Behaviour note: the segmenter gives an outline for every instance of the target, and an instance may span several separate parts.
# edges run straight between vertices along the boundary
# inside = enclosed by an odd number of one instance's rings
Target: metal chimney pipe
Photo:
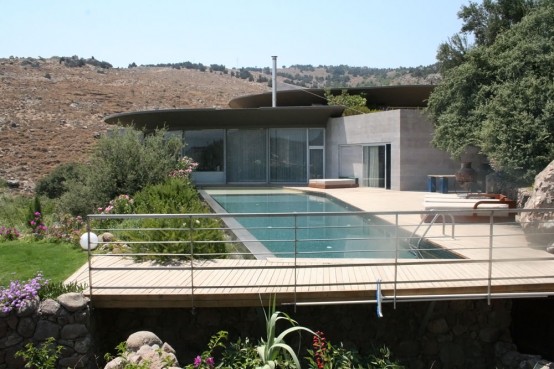
[[[277,83],[276,78],[277,60],[277,56],[272,56],[273,63],[272,76],[272,107],[276,107],[277,105]]]

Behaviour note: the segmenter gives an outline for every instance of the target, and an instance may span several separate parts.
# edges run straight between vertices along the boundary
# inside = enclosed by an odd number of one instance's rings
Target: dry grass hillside
[[[57,58],[43,59],[12,58],[0,60],[0,180],[16,180],[20,182],[20,190],[31,193],[37,181],[59,164],[75,161],[86,161],[97,137],[109,128],[103,121],[104,117],[113,113],[150,109],[227,107],[230,99],[243,95],[269,91],[267,84],[251,82],[218,72],[213,73],[187,69],[153,68],[105,69],[87,64],[80,67],[67,67]]]

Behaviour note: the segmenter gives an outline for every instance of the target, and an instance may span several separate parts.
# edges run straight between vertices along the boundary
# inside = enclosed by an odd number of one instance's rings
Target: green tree
[[[460,32],[449,38],[448,41],[439,45],[437,53],[437,59],[439,63],[439,68],[443,73],[447,70],[459,65],[464,62],[465,56],[469,50],[475,46],[491,46],[499,35],[521,21],[524,17],[541,4],[541,0],[483,0],[482,4],[471,2],[466,6],[462,6],[458,14],[458,18],[462,20],[463,24]],[[468,35],[473,35],[474,45],[471,45],[468,41]]]
[[[343,116],[363,114],[371,112],[369,108],[366,106],[367,100],[365,97],[358,95],[349,95],[346,90],[342,90],[340,95],[335,95],[328,89],[325,93],[325,98],[327,101],[328,105],[334,105],[343,106],[346,108],[343,113]]]
[[[160,183],[166,179],[169,173],[176,165],[178,156],[182,147],[182,141],[177,138],[168,138],[165,130],[159,130],[147,134],[130,128],[126,128],[101,138],[95,148],[85,170],[80,171],[81,175],[66,182],[67,191],[60,197],[60,210],[76,215],[86,215],[98,207],[102,207],[117,196],[123,194],[131,195],[150,184]]]
[[[427,111],[435,123],[434,145],[450,153],[454,157],[459,157],[468,145],[480,147],[483,153],[488,156],[494,169],[503,171],[515,178],[528,182],[554,158],[554,42],[554,3],[545,2],[508,30],[498,35],[490,46],[477,46],[468,52],[463,63],[446,71],[443,80],[430,97]]]

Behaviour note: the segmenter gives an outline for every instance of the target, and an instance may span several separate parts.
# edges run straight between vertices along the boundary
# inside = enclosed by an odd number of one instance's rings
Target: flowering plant
[[[219,331],[218,333],[212,336],[208,345],[208,349],[194,359],[193,364],[185,367],[187,369],[213,369],[215,365],[215,361],[213,355],[213,351],[218,347],[225,348],[225,345],[222,341],[228,337],[228,331]]]
[[[342,345],[335,347],[329,342],[327,341],[323,332],[319,331],[314,333],[312,344],[313,350],[308,350],[309,357],[306,357],[310,369],[331,369],[335,368],[342,369],[348,369],[358,367],[359,358],[356,353],[346,350]]]
[[[188,179],[191,173],[197,168],[199,164],[189,157],[183,155],[178,161],[174,170],[170,172],[169,176],[172,177],[179,178]]]
[[[29,302],[38,295],[39,290],[44,286],[48,284],[49,281],[44,279],[41,273],[38,273],[35,277],[24,283],[17,280],[11,281],[9,287],[0,287],[0,308],[3,313],[8,313],[14,309],[20,308]]]
[[[38,237],[44,236],[47,230],[47,228],[44,224],[42,220],[42,216],[41,212],[37,211],[36,210],[33,214],[33,218],[28,221],[28,223],[31,228],[34,235]]]
[[[85,223],[81,216],[74,217],[69,214],[63,214],[59,219],[59,221],[52,225],[48,231],[49,237],[61,241],[69,242],[74,244],[78,244],[82,232],[81,231],[85,224]]]
[[[105,208],[100,207],[97,209],[99,214],[133,214],[133,207],[134,201],[129,195],[123,194],[111,200]]]
[[[20,235],[19,231],[14,227],[9,227],[1,226],[0,229],[0,241],[3,240],[8,241],[12,240],[16,240]]]

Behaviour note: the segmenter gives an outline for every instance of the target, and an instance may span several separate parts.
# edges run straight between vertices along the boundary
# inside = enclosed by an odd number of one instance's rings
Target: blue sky
[[[206,64],[223,64],[227,67],[260,67],[271,66],[271,55],[278,55],[278,66],[295,64],[364,66],[381,68],[388,67],[412,67],[434,63],[438,45],[460,30],[461,22],[457,17],[457,12],[468,0],[239,0],[232,1],[214,0],[32,0],[0,0],[0,57],[34,57],[69,56],[92,57],[109,62],[117,67],[126,67],[133,62],[140,64],[174,63],[187,61]]]

